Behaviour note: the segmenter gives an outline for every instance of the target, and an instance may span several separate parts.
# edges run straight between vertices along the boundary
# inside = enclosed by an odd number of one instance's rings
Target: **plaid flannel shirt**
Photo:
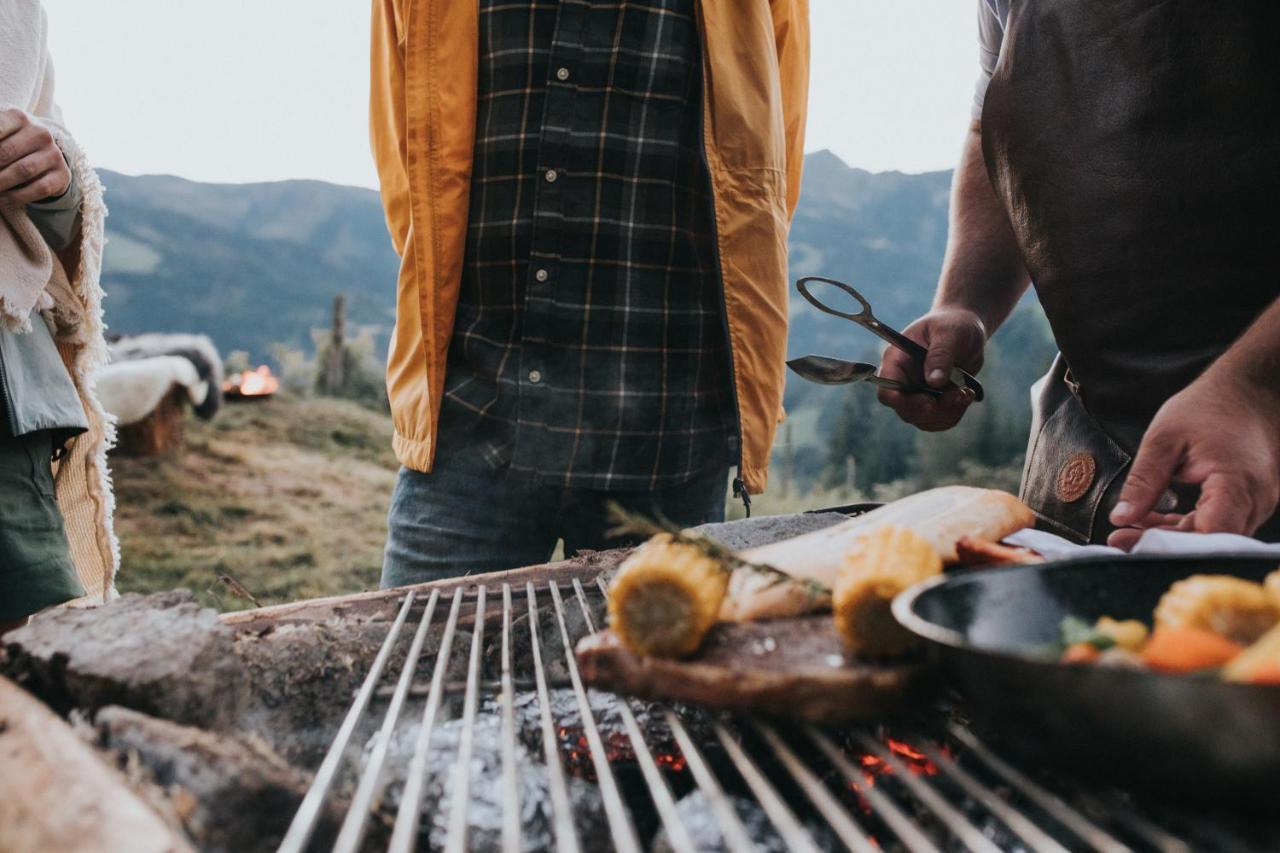
[[[711,467],[727,465],[736,451],[736,422],[708,172],[702,146],[701,59],[695,0],[480,0],[479,105],[466,255],[442,412],[442,453],[477,443],[493,466],[569,487],[611,490],[646,490],[678,484]]]

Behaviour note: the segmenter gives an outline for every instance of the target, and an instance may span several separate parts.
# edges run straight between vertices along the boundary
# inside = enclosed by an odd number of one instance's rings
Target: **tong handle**
[[[894,329],[882,323],[873,316],[859,322],[895,347],[906,353],[923,369],[928,353],[926,348]],[[970,388],[974,396],[974,401],[983,401],[985,394],[984,388],[976,378],[959,367],[953,367],[950,377],[951,381],[958,386]]]

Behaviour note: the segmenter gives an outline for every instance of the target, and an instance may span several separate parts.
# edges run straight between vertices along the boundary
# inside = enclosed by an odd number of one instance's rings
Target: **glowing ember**
[[[268,365],[261,365],[256,370],[243,372],[229,378],[224,382],[223,391],[229,395],[243,397],[263,397],[272,395],[279,390],[279,381],[272,373]]]
[[[911,775],[926,776],[937,776],[938,768],[922,751],[905,742],[886,736],[885,743],[889,750],[906,768]],[[864,754],[858,758],[858,764],[862,770],[866,786],[874,786],[877,777],[893,774],[894,770],[887,762],[873,754]],[[940,750],[944,755],[949,755],[949,748],[944,744]],[[859,787],[856,783],[850,783],[850,788],[856,793]]]

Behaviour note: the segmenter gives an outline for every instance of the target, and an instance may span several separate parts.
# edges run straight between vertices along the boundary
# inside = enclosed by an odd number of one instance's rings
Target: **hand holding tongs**
[[[799,279],[797,288],[807,301],[823,312],[849,320],[867,329],[896,348],[906,353],[923,369],[927,354],[926,348],[878,320],[874,315],[868,301],[852,286],[829,278],[812,276]],[[808,356],[788,361],[789,367],[804,378],[825,384],[840,384],[863,381],[909,393],[923,392],[936,396],[941,396],[940,390],[927,386],[906,386],[899,382],[874,375],[877,369],[871,365],[820,356]],[[811,293],[808,286],[812,282],[828,284],[843,290],[861,305],[859,313],[850,313],[829,307]],[[976,402],[984,399],[984,390],[978,379],[956,366],[951,373],[951,381],[957,385],[971,389]]]

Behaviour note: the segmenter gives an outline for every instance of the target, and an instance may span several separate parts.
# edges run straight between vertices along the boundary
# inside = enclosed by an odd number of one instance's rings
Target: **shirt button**
[[[559,81],[566,81],[570,78],[570,73],[569,69],[565,67],[561,67],[556,72],[556,76]]]
[[[542,378],[541,372],[535,369],[530,371],[528,374],[528,379],[530,383],[537,384],[541,382]]]
[[[545,269],[538,269],[535,273],[535,279],[539,282],[546,282],[549,278],[549,272]]]
[[[559,176],[557,171],[554,169],[548,169],[545,174],[545,179],[548,183],[552,183],[556,182]]]

